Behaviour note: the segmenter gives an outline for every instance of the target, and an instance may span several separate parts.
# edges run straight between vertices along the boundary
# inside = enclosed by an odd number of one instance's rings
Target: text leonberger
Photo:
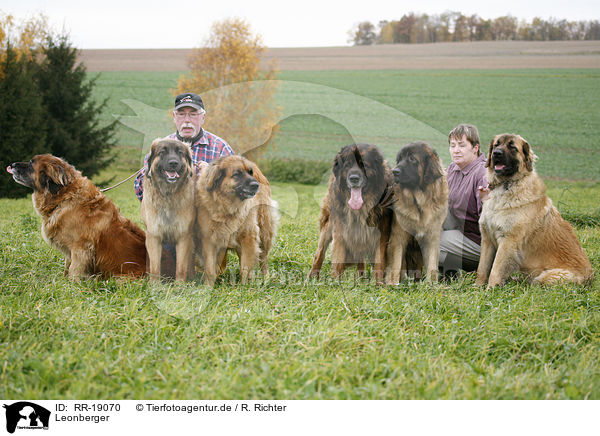
[[[201,170],[196,185],[197,229],[197,250],[203,257],[207,284],[213,285],[219,272],[217,266],[224,266],[227,248],[237,251],[240,263],[241,282],[246,283],[253,267],[260,263],[263,274],[267,274],[268,270],[267,258],[275,236],[279,217],[276,203],[271,197],[270,184],[256,164],[238,154],[220,158]]]
[[[122,215],[112,201],[104,196],[95,185],[72,166],[60,158],[47,154],[34,156],[29,162],[14,163],[7,168],[16,182],[33,189],[33,206],[42,219],[42,236],[51,246],[64,254],[65,260],[65,273],[72,279],[80,279],[95,275],[107,276],[111,275],[142,276],[146,271],[146,259],[145,238],[143,230]]]
[[[592,279],[593,273],[592,267],[577,238],[570,224],[563,219],[546,194],[545,185],[534,169],[534,154],[530,146],[522,137],[512,134],[496,135],[491,142],[487,162],[488,171],[487,175],[491,190],[489,197],[483,204],[480,226],[482,237],[481,256],[477,273],[477,285],[495,286],[503,283],[512,274],[518,271],[526,273],[533,282],[548,284],[562,281],[584,283]]]
[[[329,244],[333,241],[331,258],[332,266],[332,277],[336,278],[350,265],[356,265],[360,274],[364,273],[366,262],[374,262],[374,274],[377,281],[383,281],[386,258],[386,250],[391,224],[391,202],[393,178],[388,165],[377,146],[366,144],[352,144],[342,148],[335,157],[329,182],[328,191],[322,202],[319,224],[320,236],[309,277],[318,277]]]
[[[183,142],[173,139],[157,139],[152,142],[148,165],[148,169],[144,181],[144,191],[141,207],[141,213],[146,229],[146,243],[149,259],[149,270],[151,278],[156,279],[161,276],[161,259],[163,244],[171,244],[175,246],[176,254],[176,269],[175,276],[176,280],[188,280],[193,273],[194,259],[194,227],[196,215],[195,202],[195,184],[196,174],[193,166],[190,147]]]
[[[442,225],[447,213],[448,201],[448,187],[445,173],[439,155],[425,142],[415,142],[404,147],[397,153],[396,166],[392,171],[394,178],[394,217],[388,250],[388,268],[386,280],[388,284],[395,284],[406,278],[407,269],[415,271],[415,277],[420,279],[423,263],[425,267],[427,280],[436,281],[438,276],[438,262]]]

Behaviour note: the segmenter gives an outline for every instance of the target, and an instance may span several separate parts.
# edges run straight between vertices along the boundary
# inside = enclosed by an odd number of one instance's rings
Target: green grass
[[[600,168],[597,163],[600,122],[600,70],[533,70],[373,71],[287,71],[279,73],[281,83],[278,102],[283,109],[279,132],[274,139],[277,147],[273,154],[279,157],[331,161],[339,148],[355,139],[380,145],[390,161],[401,146],[413,140],[427,140],[437,149],[445,163],[449,163],[446,134],[458,123],[467,122],[478,126],[484,149],[495,134],[507,132],[520,134],[528,140],[539,157],[537,169],[546,178],[600,181]],[[135,152],[131,169],[140,162],[143,146],[148,146],[155,133],[145,138],[141,132],[170,132],[172,127],[166,116],[173,100],[168,90],[173,89],[181,73],[134,73],[113,72],[101,74],[97,82],[96,96],[110,98],[108,114],[136,115],[122,100],[135,100],[159,111],[141,111],[138,131],[122,126],[119,130],[119,144],[132,147]],[[205,93],[205,99],[210,102],[210,93]],[[214,132],[227,138],[226,132]]]
[[[133,281],[117,279],[71,283],[62,276],[62,258],[43,242],[30,200],[0,200],[0,207],[7,212],[0,219],[0,398],[77,398],[232,399],[239,398],[314,399],[542,399],[600,399],[600,295],[597,289],[574,286],[539,287],[517,280],[490,292],[474,287],[472,273],[450,284],[428,285],[409,282],[398,287],[378,287],[366,281],[355,281],[351,274],[339,283],[327,279],[328,265],[320,282],[303,283],[317,243],[318,200],[324,188],[290,184],[276,184],[273,191],[284,212],[270,263],[273,275],[268,281],[257,280],[244,287],[224,280],[212,290],[203,286],[199,279],[186,285],[154,285],[145,280]],[[575,229],[597,271],[600,264],[600,232],[597,227],[583,226]],[[125,213],[139,222],[139,205],[126,187],[109,192]],[[569,184],[568,192],[575,204],[580,195],[600,195],[600,185]],[[551,186],[550,192],[559,196],[564,192]]]
[[[226,279],[210,290],[197,279],[186,286],[114,279],[71,283],[62,276],[62,258],[43,241],[30,198],[0,201],[0,398],[45,399],[193,399],[349,399],[600,399],[600,296],[596,283],[588,288],[572,285],[548,287],[532,286],[518,278],[495,290],[476,289],[472,273],[456,281],[435,286],[409,282],[397,287],[381,287],[347,276],[340,282],[328,280],[329,261],[319,282],[304,283],[318,239],[318,209],[325,187],[275,183],[272,191],[282,210],[281,226],[270,259],[272,277],[242,286],[227,280],[235,271],[233,257]],[[576,226],[576,232],[596,271],[600,271],[599,180],[597,161],[599,72],[595,70],[529,70],[525,71],[459,71],[283,72],[280,79],[290,81],[278,96],[286,106],[277,141],[277,156],[332,160],[337,149],[355,137],[382,145],[388,155],[409,140],[428,138],[444,153],[446,132],[461,121],[478,124],[484,143],[494,134],[507,131],[523,134],[534,147],[553,202]],[[178,73],[103,73],[97,81],[96,98],[110,97],[104,121],[112,114],[135,116],[137,112],[121,100],[136,100],[155,110],[134,106],[158,119],[169,110]],[[145,135],[122,125],[118,132],[118,162],[94,181],[120,180],[139,167]],[[108,193],[125,215],[140,223],[139,205],[130,182]],[[155,131],[157,119],[138,119],[142,131]]]

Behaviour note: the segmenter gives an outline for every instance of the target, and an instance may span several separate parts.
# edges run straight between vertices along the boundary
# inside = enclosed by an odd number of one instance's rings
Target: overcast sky
[[[362,2],[357,7],[348,1],[311,0],[274,2],[262,0],[215,0],[211,2],[204,0],[100,0],[93,2],[82,0],[9,0],[0,6],[2,12],[24,19],[42,11],[48,17],[54,30],[68,30],[74,45],[80,48],[188,48],[200,46],[206,36],[212,22],[230,17],[244,18],[250,23],[253,32],[262,35],[264,43],[271,47],[347,46],[348,32],[357,22],[368,20],[376,24],[381,20],[394,20],[409,12],[436,14],[449,10],[458,11],[468,15],[477,14],[484,18],[493,18],[507,14],[529,20],[536,16],[547,19],[551,17],[572,20],[600,19],[600,0],[507,0],[495,2],[484,2],[480,0],[425,0],[412,2],[369,0]]]

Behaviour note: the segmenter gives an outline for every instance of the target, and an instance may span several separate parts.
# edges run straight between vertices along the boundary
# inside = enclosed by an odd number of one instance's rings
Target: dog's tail
[[[280,215],[278,203],[274,199],[270,199],[270,204],[259,204],[258,223],[260,234],[260,253],[259,258],[262,272],[265,276],[268,272],[268,255],[273,245],[277,231],[280,219]]]

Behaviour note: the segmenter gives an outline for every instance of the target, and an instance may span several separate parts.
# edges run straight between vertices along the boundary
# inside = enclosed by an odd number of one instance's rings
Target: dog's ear
[[[431,149],[425,157],[423,176],[424,181],[423,186],[424,187],[428,186],[433,183],[438,179],[443,176],[443,169],[438,155],[435,150]]]
[[[523,139],[522,150],[522,151],[524,158],[524,164],[526,168],[529,172],[533,171],[533,164],[537,157],[533,152],[528,142]]]
[[[192,155],[190,147],[189,148],[186,144],[186,152],[184,153],[184,157],[188,167],[193,169],[194,167],[192,159]],[[193,172],[194,171],[190,171],[190,177],[192,176]]]
[[[67,174],[64,168],[60,166],[55,166],[48,169],[40,172],[39,180],[40,184],[43,189],[49,191],[53,195],[57,194],[59,191],[69,183],[69,179]]]
[[[332,170],[333,174],[337,177],[338,177],[343,166],[342,157],[342,156],[341,152],[338,152],[334,159]]]
[[[161,139],[162,138],[157,138],[152,142],[150,150],[150,155],[147,162],[148,168],[146,175],[149,178],[151,178],[151,170],[153,162],[153,160],[157,157],[158,153],[158,144],[160,143]]]
[[[217,165],[213,165],[209,173],[207,185],[207,192],[212,192],[219,189],[226,175],[226,169],[222,168]]]
[[[397,154],[396,156],[395,163],[397,165],[398,165],[402,158],[402,149],[400,149]]]
[[[493,148],[494,143],[496,138],[495,137],[490,141],[487,159],[485,165],[486,168],[490,167],[491,163],[491,159]]]

